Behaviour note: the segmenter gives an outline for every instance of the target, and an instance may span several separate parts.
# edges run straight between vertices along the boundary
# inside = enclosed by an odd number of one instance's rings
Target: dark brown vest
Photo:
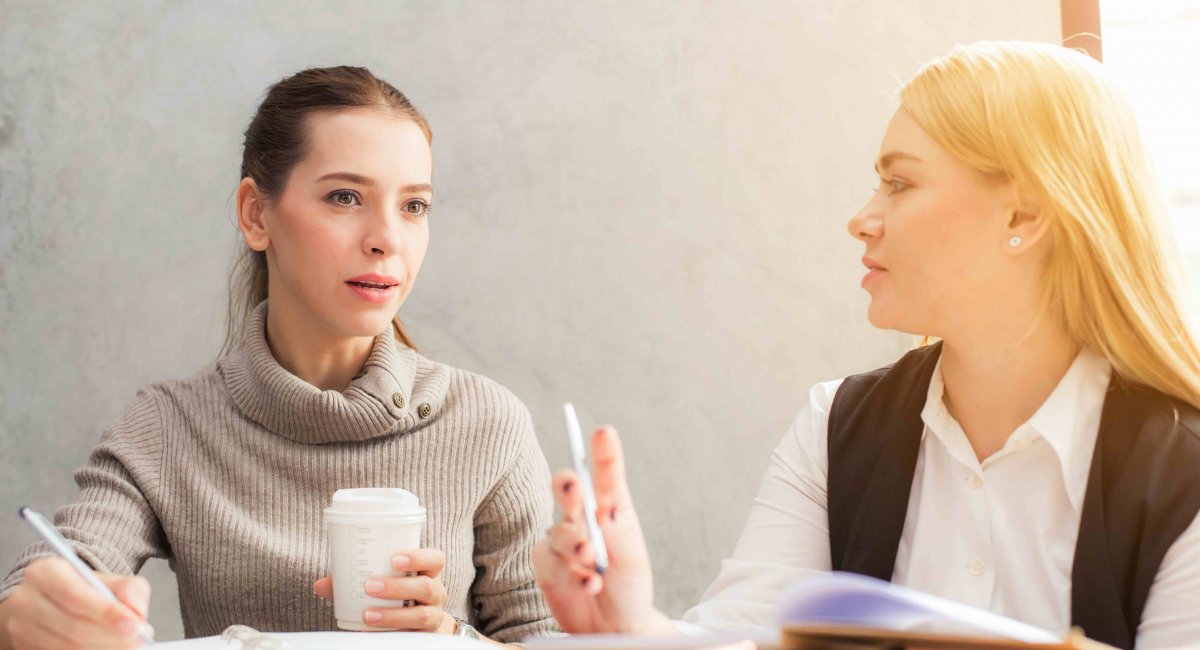
[[[1114,375],[1107,392],[1086,491],[1072,573],[1072,625],[1081,627],[1090,638],[1121,648],[1132,648],[1150,588],[1166,551],[1200,511],[1200,411],[1153,390],[1120,380]],[[845,379],[832,404],[828,426],[829,468],[827,479],[832,567],[890,581],[903,528],[924,424],[921,417],[932,375],[942,348],[940,343],[910,352],[891,366]]]

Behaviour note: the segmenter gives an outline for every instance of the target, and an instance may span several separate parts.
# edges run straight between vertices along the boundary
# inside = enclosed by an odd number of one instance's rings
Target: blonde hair
[[[1120,377],[1200,407],[1200,348],[1191,322],[1180,255],[1166,231],[1165,211],[1148,163],[1130,107],[1096,61],[1076,51],[1052,45],[1017,42],[982,42],[957,48],[924,66],[901,90],[901,105],[938,144],[988,177],[1012,182],[1023,196],[1033,199],[1048,217],[1052,248],[1045,276],[1044,304],[1048,314],[1058,317],[1076,343],[1104,354]]]

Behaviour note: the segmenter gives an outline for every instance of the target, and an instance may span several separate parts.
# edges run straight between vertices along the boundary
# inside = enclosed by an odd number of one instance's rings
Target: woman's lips
[[[860,283],[860,286],[865,288],[868,282],[879,277],[888,270],[885,268],[869,256],[864,256],[861,260],[862,264],[868,269],[868,273],[863,278]]]
[[[887,272],[886,269],[878,268],[872,268],[868,272],[861,281],[860,286],[864,288],[872,280],[877,278]]]
[[[398,284],[392,284],[360,281],[352,280],[345,283],[353,292],[361,298],[369,302],[378,303],[384,303],[393,299],[398,293]]]

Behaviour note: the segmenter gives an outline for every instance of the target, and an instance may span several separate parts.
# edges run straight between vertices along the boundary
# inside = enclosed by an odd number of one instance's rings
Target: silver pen
[[[563,408],[565,425],[574,469],[579,478],[585,523],[589,540],[595,555],[595,571],[601,575],[608,569],[608,557],[605,542],[596,518],[597,508],[592,480],[586,458],[586,454],[581,431],[574,407],[571,403],[565,403]]]
[[[125,606],[79,557],[73,548],[46,517],[27,507],[22,506],[19,510],[19,514],[42,538],[56,553],[62,557],[95,589],[109,601]],[[142,622],[139,635],[145,646],[154,646],[153,630],[147,623]]]

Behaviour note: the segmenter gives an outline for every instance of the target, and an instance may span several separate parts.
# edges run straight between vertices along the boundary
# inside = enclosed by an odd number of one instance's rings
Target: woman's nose
[[[402,249],[404,217],[399,212],[380,209],[369,219],[368,229],[363,238],[363,247],[367,253],[378,255],[394,254]]]
[[[877,238],[882,235],[883,217],[881,207],[874,196],[848,222],[847,227],[849,234],[860,241],[864,241]]]

